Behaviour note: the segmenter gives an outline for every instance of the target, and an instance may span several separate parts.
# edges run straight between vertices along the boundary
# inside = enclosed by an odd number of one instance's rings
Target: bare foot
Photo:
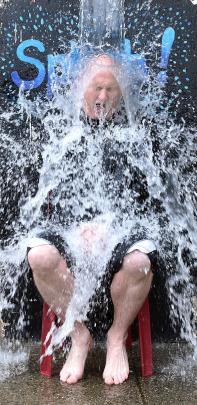
[[[129,367],[128,358],[126,350],[125,340],[119,341],[114,339],[108,339],[107,346],[107,355],[105,368],[103,374],[103,378],[106,384],[110,385],[115,384],[115,385],[123,383],[124,381],[128,379],[129,373]]]
[[[84,371],[85,363],[88,353],[92,346],[92,339],[90,334],[88,330],[85,326],[78,323],[78,325],[75,330],[71,335],[72,343],[71,349],[69,353],[68,357],[60,373],[60,380],[69,384],[74,384],[80,380],[83,376]]]

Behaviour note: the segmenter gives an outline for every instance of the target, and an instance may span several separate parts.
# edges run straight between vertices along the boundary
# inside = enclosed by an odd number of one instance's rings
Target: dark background
[[[126,37],[131,40],[133,52],[144,54],[148,66],[156,76],[160,70],[159,65],[160,61],[162,34],[167,27],[174,27],[176,38],[170,56],[167,70],[168,80],[165,90],[172,111],[176,111],[176,116],[178,120],[184,119],[188,125],[196,125],[197,99],[197,6],[193,6],[189,0],[178,0],[152,1],[149,6],[147,1],[125,0],[125,15]],[[17,70],[21,77],[27,80],[35,78],[38,72],[35,67],[19,62],[16,56],[16,50],[21,41],[32,38],[40,40],[44,44],[46,51],[42,54],[32,48],[26,53],[37,58],[47,66],[47,55],[53,53],[64,53],[69,50],[71,40],[77,40],[79,29],[79,1],[53,0],[39,0],[34,2],[26,0],[9,0],[0,11],[0,111],[4,112],[16,103],[17,99],[18,89],[11,81],[11,72]],[[20,168],[8,167],[12,173],[11,182],[6,177],[9,159],[6,146],[0,143],[1,172],[2,180],[2,193],[0,219],[0,235],[2,245],[13,236],[13,224],[18,212],[17,204],[18,194],[18,186],[22,177],[26,176],[28,180],[34,182],[31,171],[21,173]],[[22,333],[24,337],[28,335],[38,338],[40,331],[40,314],[41,302],[36,292],[31,279],[31,274],[24,271],[19,280],[19,287],[12,301],[14,305],[14,310],[4,314],[5,320],[10,322],[11,326],[8,331],[14,335],[15,326],[21,307],[21,301],[23,301],[23,310],[25,314],[26,326]],[[167,292],[165,288],[165,270],[155,277],[151,297],[151,314],[153,335],[157,339],[174,339],[179,335],[179,329],[173,331],[169,318],[169,305]],[[2,128],[8,131],[15,140],[28,142],[30,134],[28,127],[25,121],[16,129],[13,120],[9,122],[2,121]],[[32,95],[46,92],[47,82],[47,76],[45,82],[36,90],[32,90]],[[19,187],[21,193],[26,191]],[[12,269],[13,275],[17,269]],[[6,286],[9,295],[9,285]]]
[[[197,108],[197,12],[197,7],[192,4],[190,0],[179,0],[151,1],[149,7],[146,1],[133,0],[129,1],[125,0],[125,18],[126,38],[131,40],[133,52],[144,54],[148,66],[157,72],[159,68],[162,35],[165,29],[170,26],[175,30],[176,38],[171,53],[167,70],[169,79],[166,89],[169,98],[172,99],[173,107],[176,106],[177,113],[184,116],[186,120],[191,119],[194,112]],[[68,0],[47,1],[41,0],[35,2],[24,0],[10,0],[0,11],[0,85],[5,97],[5,87],[7,91],[7,98],[12,91],[17,91],[16,86],[12,84],[10,75],[13,70],[17,70],[22,78],[33,79],[38,74],[35,67],[19,62],[16,56],[16,50],[21,41],[32,38],[37,39],[44,43],[46,51],[43,55],[34,49],[27,50],[27,54],[38,58],[47,66],[47,55],[53,53],[65,53],[69,48],[69,41],[78,38],[79,1],[72,2]],[[42,92],[47,80],[37,91]],[[10,84],[10,90],[7,89]]]

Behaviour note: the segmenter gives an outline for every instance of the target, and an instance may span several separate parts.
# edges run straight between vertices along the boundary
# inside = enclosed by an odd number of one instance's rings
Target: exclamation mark
[[[165,69],[158,74],[158,80],[161,86],[164,86],[167,80],[167,74],[166,72],[168,64],[169,58],[174,41],[175,37],[175,32],[173,28],[169,27],[164,31],[164,33],[162,39],[162,43],[161,58],[159,66],[161,69]]]

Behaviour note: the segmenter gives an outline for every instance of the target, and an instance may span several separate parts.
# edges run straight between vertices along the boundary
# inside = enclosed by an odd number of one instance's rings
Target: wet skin
[[[113,74],[110,70],[103,70],[97,73],[92,79],[87,88],[84,94],[84,98],[83,107],[86,114],[89,118],[96,119],[110,119],[116,110],[120,100],[121,96],[121,91],[117,81]]]

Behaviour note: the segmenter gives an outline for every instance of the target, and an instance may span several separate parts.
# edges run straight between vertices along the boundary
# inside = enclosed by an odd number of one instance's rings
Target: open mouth
[[[103,111],[104,113],[105,109],[105,105],[99,104],[101,103],[96,103],[95,107],[96,111],[100,112]]]
[[[105,104],[97,103],[95,103],[94,110],[96,115],[101,118],[105,118],[108,114],[110,110],[110,107]]]

